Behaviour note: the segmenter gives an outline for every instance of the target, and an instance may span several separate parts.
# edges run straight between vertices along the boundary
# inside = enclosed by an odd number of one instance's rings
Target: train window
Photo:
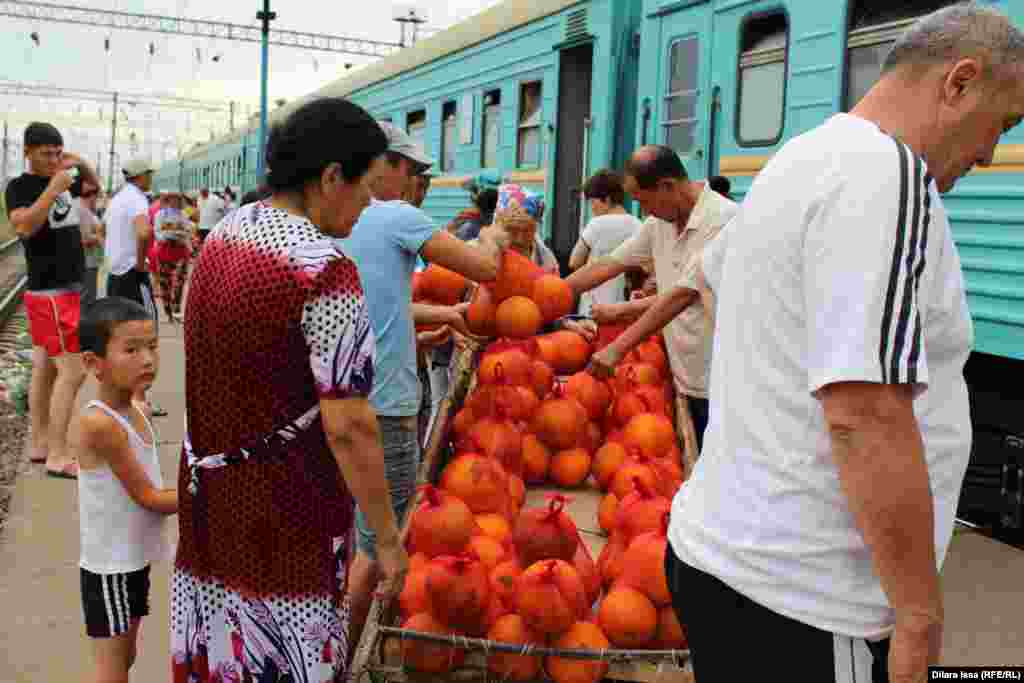
[[[542,85],[540,81],[521,84],[518,131],[517,166],[540,167],[542,156],[541,151]]]
[[[845,110],[852,109],[879,79],[882,65],[896,39],[918,18],[951,4],[952,0],[907,0],[897,3],[886,0],[860,0],[851,2],[846,65],[846,90],[844,94]]]
[[[665,97],[664,134],[665,144],[673,149],[683,158],[689,156],[695,145],[695,136],[698,119],[697,115],[699,59],[699,37],[693,36],[673,42],[669,49],[669,78],[668,91]]]
[[[446,174],[455,170],[455,156],[458,131],[457,104],[453,101],[443,103],[442,114],[442,139],[441,162],[441,171]]]
[[[421,110],[410,112],[407,117],[407,131],[411,139],[425,152],[427,151],[426,136],[426,111],[421,109]]]
[[[743,28],[739,66],[739,90],[737,112],[737,139],[741,145],[773,145],[781,138],[784,121],[786,54],[788,34],[788,23],[786,15],[779,13],[759,17],[746,22]]]
[[[498,168],[498,154],[500,139],[500,100],[501,94],[499,89],[485,93],[482,122],[483,136],[481,156],[481,168]]]

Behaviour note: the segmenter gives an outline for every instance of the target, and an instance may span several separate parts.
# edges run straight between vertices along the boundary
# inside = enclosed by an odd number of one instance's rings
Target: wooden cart
[[[350,667],[349,679],[359,683],[402,683],[408,681],[498,681],[498,677],[486,670],[486,652],[524,653],[522,647],[481,639],[420,633],[399,628],[396,609],[374,600],[364,630]],[[637,681],[644,683],[693,682],[688,650],[568,650],[534,647],[526,654],[545,655],[584,659],[605,659],[611,667],[605,680]],[[425,449],[417,484],[436,483],[453,450],[450,441],[450,425],[466,397],[475,385],[475,373],[483,347],[470,341],[452,356],[450,391],[441,403]],[[402,666],[399,644],[404,638],[455,645],[468,651],[465,666],[446,675],[416,673]],[[568,506],[583,539],[595,559],[600,553],[607,539],[597,524],[597,510],[602,494],[592,487],[565,491],[572,499]],[[693,427],[685,401],[677,401],[677,430],[688,469],[692,464],[696,452]],[[528,488],[525,507],[538,507],[544,505],[546,494],[561,490],[552,488]],[[420,500],[419,493],[408,510],[415,510]],[[403,543],[408,532],[408,518],[402,530]]]

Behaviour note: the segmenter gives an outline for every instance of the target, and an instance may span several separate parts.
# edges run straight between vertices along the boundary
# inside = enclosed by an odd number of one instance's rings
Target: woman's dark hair
[[[387,138],[374,119],[362,108],[342,98],[320,98],[303,105],[271,130],[267,143],[266,156],[268,170],[266,183],[272,192],[300,190],[309,180],[319,178],[325,168],[333,163],[340,163],[344,178],[350,183],[364,175],[375,158],[384,153],[387,147]]]
[[[615,206],[623,206],[625,199],[622,179],[619,174],[609,169],[601,169],[591,176],[582,187],[583,194],[588,199],[596,199],[608,202]]]
[[[474,201],[481,213],[481,224],[485,226],[492,223],[498,200],[498,190],[489,188],[481,191],[475,195]]]

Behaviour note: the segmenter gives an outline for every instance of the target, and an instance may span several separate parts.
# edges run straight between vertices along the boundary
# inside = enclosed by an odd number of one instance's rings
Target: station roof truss
[[[45,21],[119,29],[194,36],[198,37],[259,43],[261,39],[260,25],[248,25],[209,20],[85,8],[78,6],[16,0],[0,0],[0,15],[32,21]],[[318,51],[378,57],[387,56],[401,47],[399,43],[323,34],[276,29],[270,29],[269,38],[270,45]]]

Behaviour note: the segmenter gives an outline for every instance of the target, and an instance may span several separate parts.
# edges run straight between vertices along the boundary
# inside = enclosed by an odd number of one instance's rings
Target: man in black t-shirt
[[[26,128],[24,136],[25,154],[29,170],[9,183],[4,193],[10,221],[22,242],[27,263],[28,279],[24,302],[33,342],[33,371],[29,395],[32,430],[31,460],[45,463],[48,475],[77,479],[77,465],[67,447],[67,431],[76,396],[85,376],[79,353],[78,327],[82,284],[85,261],[80,224],[78,188],[84,180],[98,187],[100,182],[90,165],[79,156],[64,152],[61,133],[51,124],[36,122]]]

